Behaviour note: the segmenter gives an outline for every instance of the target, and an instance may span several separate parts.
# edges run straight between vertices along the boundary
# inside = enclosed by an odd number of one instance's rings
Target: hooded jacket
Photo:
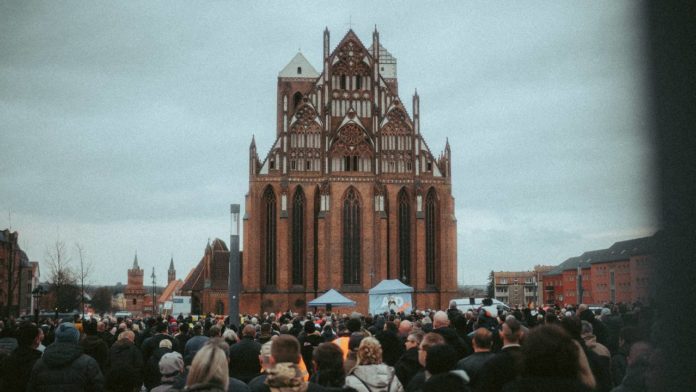
[[[0,362],[0,390],[7,391],[25,391],[29,379],[31,371],[35,363],[42,356],[41,352],[28,346],[19,346],[11,355]]]
[[[32,371],[26,391],[67,391],[71,392],[82,391],[102,391],[104,387],[104,378],[95,359],[84,354],[82,348],[76,344],[57,342],[47,347],[42,357],[36,363]]]
[[[359,392],[400,392],[405,390],[396,376],[393,368],[383,363],[374,365],[361,365],[354,367],[345,380],[346,386],[354,389]]]

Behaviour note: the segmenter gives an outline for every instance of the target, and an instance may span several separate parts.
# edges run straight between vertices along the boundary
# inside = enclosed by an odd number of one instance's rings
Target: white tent
[[[329,305],[335,307],[352,307],[356,305],[356,302],[344,296],[334,289],[330,289],[325,293],[318,297],[308,303],[308,306],[313,307],[325,307]]]
[[[379,283],[369,291],[369,305],[370,313],[375,314],[383,313],[392,310],[396,312],[401,312],[410,313],[412,310],[412,294],[414,289],[397,279],[391,280],[384,280]]]

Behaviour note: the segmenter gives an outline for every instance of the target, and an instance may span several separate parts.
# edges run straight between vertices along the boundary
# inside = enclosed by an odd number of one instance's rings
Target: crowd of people
[[[608,305],[597,314],[586,306],[517,309],[507,312],[495,306],[488,300],[478,309],[461,313],[453,302],[447,310],[416,310],[408,314],[391,312],[377,315],[322,313],[267,313],[243,316],[236,320],[213,315],[202,317],[178,317],[116,318],[108,316],[66,320],[44,319],[38,324],[7,319],[0,322],[0,391],[253,391],[328,391],[389,392],[408,391],[636,391],[659,390],[657,372],[660,367],[660,350],[654,347],[656,336],[652,315],[648,307]]]

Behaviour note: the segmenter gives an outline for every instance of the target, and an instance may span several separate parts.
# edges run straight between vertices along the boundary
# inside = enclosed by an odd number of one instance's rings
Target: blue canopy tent
[[[396,312],[401,312],[410,313],[412,310],[412,294],[414,289],[397,279],[384,280],[379,283],[369,291],[369,305],[370,313],[375,314],[383,313],[392,310]]]
[[[326,307],[328,310],[332,307],[354,307],[356,304],[356,302],[344,296],[334,289],[330,289],[325,293],[318,297],[308,303],[308,306],[313,307]]]

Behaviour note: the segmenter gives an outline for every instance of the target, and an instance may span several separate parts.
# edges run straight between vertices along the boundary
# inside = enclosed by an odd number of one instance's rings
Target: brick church
[[[414,288],[414,307],[444,308],[457,294],[457,249],[455,208],[451,190],[451,151],[448,143],[439,155],[434,155],[421,132],[419,120],[419,96],[414,93],[410,113],[398,95],[397,61],[380,43],[379,33],[375,30],[368,49],[351,29],[332,51],[328,28],[323,35],[323,69],[319,73],[300,52],[278,75],[276,137],[267,155],[259,157],[254,138],[251,142],[249,160],[249,188],[245,203],[241,312],[287,309],[304,310],[307,302],[332,287],[357,302],[359,311],[367,312],[369,289],[384,279],[398,279]]]

